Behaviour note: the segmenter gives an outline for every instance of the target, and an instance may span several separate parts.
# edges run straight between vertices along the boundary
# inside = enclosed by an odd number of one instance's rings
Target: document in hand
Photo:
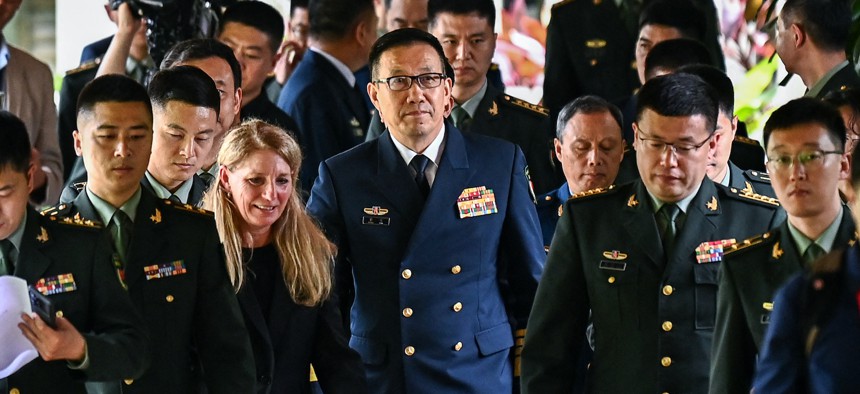
[[[17,326],[21,319],[21,313],[31,314],[32,311],[27,288],[26,280],[12,276],[0,276],[0,379],[6,378],[37,357],[38,353],[33,345],[21,332]]]

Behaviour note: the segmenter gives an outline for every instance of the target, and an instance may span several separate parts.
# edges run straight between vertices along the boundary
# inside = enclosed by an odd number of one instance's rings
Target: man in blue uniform
[[[85,393],[84,380],[115,380],[138,377],[146,368],[149,360],[147,335],[141,318],[134,310],[130,300],[117,281],[112,268],[110,245],[97,225],[80,220],[63,221],[51,216],[42,216],[28,206],[28,196],[33,187],[31,150],[25,125],[9,112],[0,112],[0,225],[0,276],[11,275],[21,278],[48,298],[57,310],[56,327],[52,328],[38,317],[25,316],[19,327],[26,338],[32,342],[40,356],[0,382],[0,393],[44,393],[48,392]],[[3,343],[9,337],[21,334],[16,332],[4,334]]]
[[[323,162],[307,206],[339,248],[337,268],[342,303],[350,296],[343,291],[352,284],[355,290],[351,313],[351,346],[359,352],[366,367],[369,388],[376,393],[511,392],[516,370],[513,323],[522,337],[544,258],[538,221],[527,183],[524,157],[512,143],[462,131],[444,121],[452,106],[450,78],[445,75],[445,54],[439,42],[430,34],[416,29],[399,29],[384,35],[375,43],[370,56],[373,81],[369,88],[370,96],[389,129],[378,138]]]
[[[119,281],[127,288],[135,308],[143,317],[152,339],[152,364],[140,379],[115,382],[126,393],[185,393],[205,387],[209,393],[245,392],[254,386],[254,364],[248,337],[220,250],[219,240],[212,215],[206,211],[158,198],[140,186],[151,152],[152,130],[152,106],[143,87],[125,76],[107,75],[95,79],[82,91],[79,101],[78,128],[75,132],[75,146],[88,171],[88,182],[72,203],[60,205],[51,214],[62,220],[82,220],[103,223],[114,244],[113,264]]]
[[[775,191],[788,217],[775,230],[746,240],[725,255],[720,280],[717,307],[717,325],[714,331],[710,390],[714,393],[735,392],[748,392],[752,383],[756,360],[768,325],[776,291],[795,273],[809,266],[815,258],[831,250],[845,247],[854,238],[855,226],[849,211],[842,203],[839,193],[838,183],[849,178],[849,158],[844,153],[845,127],[837,110],[814,98],[804,98],[789,102],[774,112],[765,125],[764,136],[768,152],[768,167]]]
[[[594,359],[588,371],[588,387],[593,392],[651,393],[656,392],[707,392],[711,342],[716,303],[717,277],[722,248],[736,240],[768,230],[778,214],[776,201],[760,195],[736,193],[711,181],[705,175],[707,158],[714,151],[718,103],[711,87],[698,77],[678,73],[650,79],[639,92],[638,116],[634,128],[640,180],[569,200],[565,206],[535,300],[523,354],[523,393],[562,393],[571,391],[589,316],[594,328]]]
[[[571,196],[612,185],[618,173],[624,150],[621,128],[622,123],[621,112],[616,106],[597,96],[588,95],[576,99],[563,107],[558,117],[556,138],[554,142],[556,155],[561,163],[567,182],[558,189],[539,197],[537,201],[537,209],[542,228],[545,250],[548,251],[559,218],[563,212],[563,205]]]
[[[320,0],[309,3],[310,36],[312,44],[283,89],[276,104],[297,122],[299,130],[298,136],[305,156],[300,173],[300,179],[304,190],[310,190],[317,175],[317,168],[321,162],[364,141],[371,115],[362,98],[367,86],[359,86],[353,73],[367,64],[369,50],[377,37],[376,28],[377,20],[371,0]]]

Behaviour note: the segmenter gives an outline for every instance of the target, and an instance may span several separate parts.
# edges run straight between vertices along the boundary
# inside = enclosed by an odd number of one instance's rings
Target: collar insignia
[[[780,259],[784,252],[780,247],[780,243],[778,240],[774,245],[772,249],[772,257],[775,259]]]
[[[45,243],[49,241],[49,236],[45,228],[44,227],[40,227],[40,234],[36,237],[37,241],[42,242],[40,243]]]
[[[156,208],[155,211],[154,215],[150,216],[150,220],[158,225],[161,221],[162,220],[160,211]]]
[[[494,101],[493,100],[492,105],[488,110],[488,112],[491,116],[495,116],[498,115],[498,107],[496,102]]]
[[[636,200],[635,195],[635,194],[629,197],[627,204],[628,207],[634,207],[638,206],[639,202]]]
[[[706,203],[706,207],[711,211],[716,211],[718,207],[718,203],[715,197],[713,195],[710,201]]]

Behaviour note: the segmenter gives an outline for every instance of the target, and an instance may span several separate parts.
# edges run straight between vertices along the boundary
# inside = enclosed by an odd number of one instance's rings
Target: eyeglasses
[[[641,146],[652,153],[657,153],[664,154],[667,148],[671,148],[672,151],[676,156],[681,157],[687,156],[696,151],[710,141],[715,132],[713,130],[705,140],[700,143],[680,142],[668,143],[658,139],[641,137],[642,128],[639,128],[638,138],[642,142]]]
[[[810,151],[803,151],[793,156],[789,155],[781,155],[769,157],[767,161],[767,165],[771,171],[775,172],[780,171],[788,171],[796,159],[799,164],[808,170],[819,168],[823,165],[824,161],[826,155],[836,154],[843,155],[844,151],[835,151],[812,150]]]
[[[393,91],[402,91],[410,89],[412,87],[413,81],[417,81],[418,85],[423,89],[429,89],[437,87],[441,85],[442,81],[446,76],[441,73],[426,73],[414,76],[394,76],[373,81],[373,83],[386,83],[389,89]]]

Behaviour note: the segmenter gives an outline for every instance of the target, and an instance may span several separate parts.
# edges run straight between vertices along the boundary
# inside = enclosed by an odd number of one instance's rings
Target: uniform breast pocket
[[[619,324],[626,321],[634,324],[638,320],[637,303],[637,284],[638,270],[635,264],[621,261],[601,260],[598,264],[597,286],[593,286],[596,294],[591,294],[591,301],[593,308],[594,320],[605,321],[610,324]]]
[[[157,278],[146,280],[145,287],[145,305],[144,310],[154,313],[171,316],[170,318],[184,319],[185,317],[179,315],[184,312],[192,311],[195,300],[195,291],[197,286],[191,273],[167,277]],[[182,307],[185,305],[190,305],[193,307],[188,308]]]
[[[706,263],[704,264],[696,264],[693,268],[695,287],[695,329],[713,329],[715,320],[716,301],[718,282],[719,263]]]

